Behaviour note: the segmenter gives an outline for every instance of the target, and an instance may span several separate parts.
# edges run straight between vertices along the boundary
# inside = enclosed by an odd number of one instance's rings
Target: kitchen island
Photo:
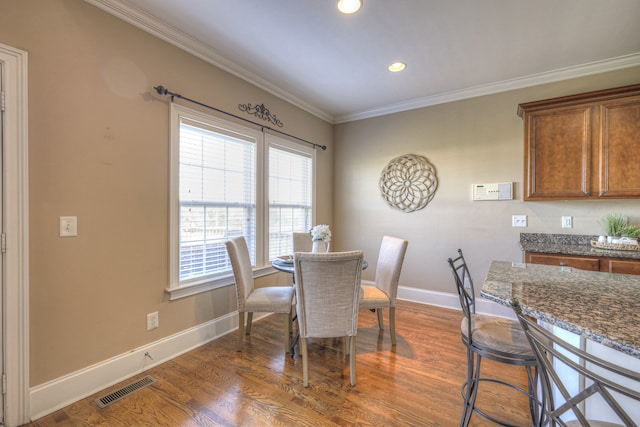
[[[500,261],[493,261],[491,265],[482,288],[481,296],[507,306],[510,300],[517,298],[526,314],[538,319],[634,357],[640,359],[640,276],[579,270],[574,268]]]

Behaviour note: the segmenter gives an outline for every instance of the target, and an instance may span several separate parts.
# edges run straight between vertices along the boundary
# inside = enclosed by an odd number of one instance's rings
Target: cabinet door
[[[600,160],[599,171],[599,196],[616,198],[633,197],[640,197],[640,96],[634,96],[604,103],[600,107],[600,113],[602,129],[599,146],[599,156]]]
[[[562,255],[556,255],[536,253],[526,252],[525,255],[525,263],[561,266],[565,266],[583,270],[598,271],[600,270],[599,258],[583,257],[573,257]]]
[[[631,274],[640,275],[640,261],[627,260],[615,259],[607,258],[602,260],[603,271],[607,271],[612,273]]]
[[[594,107],[588,105],[549,109],[525,113],[525,200],[533,200],[579,198],[587,198],[591,195],[592,138],[594,114]]]

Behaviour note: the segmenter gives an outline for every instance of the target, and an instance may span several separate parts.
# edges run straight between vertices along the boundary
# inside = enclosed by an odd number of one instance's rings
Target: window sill
[[[170,288],[165,288],[165,292],[169,295],[169,300],[171,301],[195,295],[228,286],[234,285],[235,281],[233,275],[228,275],[217,279],[201,283],[196,283]],[[279,272],[269,265],[259,268],[253,270],[254,278],[257,278]]]

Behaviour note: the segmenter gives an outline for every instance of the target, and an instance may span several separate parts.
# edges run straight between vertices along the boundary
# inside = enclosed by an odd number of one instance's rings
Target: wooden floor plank
[[[460,339],[461,311],[401,301],[397,308],[397,347],[391,347],[388,331],[379,332],[375,314],[364,310],[360,314],[357,342],[357,385],[349,385],[349,359],[341,339],[312,340],[309,344],[309,388],[302,387],[302,358],[282,354],[281,316],[270,316],[255,323],[242,352],[236,352],[236,334],[229,334],[147,371],[125,383],[146,375],[152,375],[158,381],[101,410],[95,403],[95,399],[120,387],[116,385],[26,425],[31,427],[68,426],[157,426],[180,427],[237,426],[455,426],[459,425],[462,408],[460,390],[466,374],[466,353]],[[528,418],[528,406],[526,400],[510,389],[481,389],[480,402],[484,408],[525,424]],[[524,387],[526,383],[525,369],[485,361],[482,369],[486,374],[514,381]],[[493,424],[474,415],[471,426],[488,426]]]

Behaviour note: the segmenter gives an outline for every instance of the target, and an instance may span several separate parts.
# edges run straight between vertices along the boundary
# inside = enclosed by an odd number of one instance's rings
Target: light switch
[[[73,237],[77,236],[77,216],[65,216],[59,218],[59,233],[60,237]]]

